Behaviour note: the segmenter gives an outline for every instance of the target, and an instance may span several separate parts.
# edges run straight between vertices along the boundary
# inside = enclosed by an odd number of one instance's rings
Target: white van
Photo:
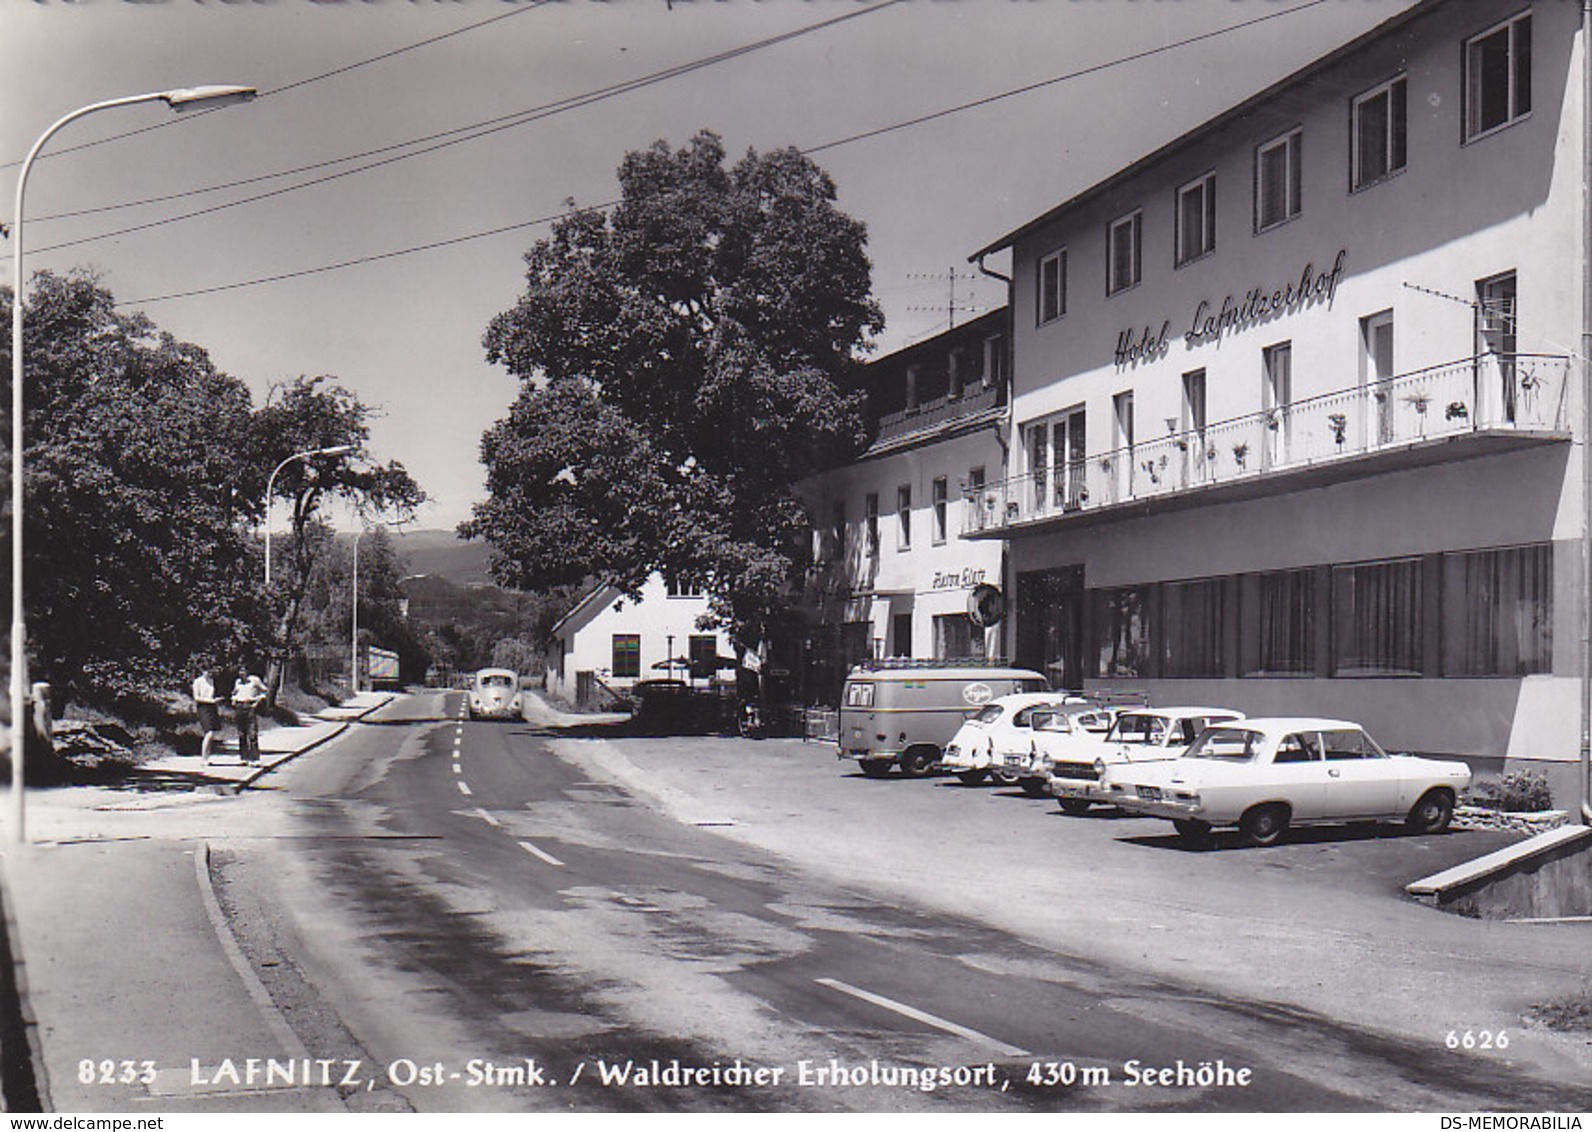
[[[969,663],[895,659],[866,662],[854,668],[846,678],[839,715],[838,758],[856,760],[868,777],[882,777],[898,764],[906,777],[927,776],[942,759],[942,751],[966,719],[994,699],[1016,693],[1049,691],[1047,678],[1035,670]]]

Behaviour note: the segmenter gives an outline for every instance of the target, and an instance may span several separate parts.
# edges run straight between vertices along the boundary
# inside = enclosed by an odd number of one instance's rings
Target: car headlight
[[[1097,775],[1103,777],[1106,771],[1107,765],[1102,758],[1097,758],[1094,762],[1094,769]]]

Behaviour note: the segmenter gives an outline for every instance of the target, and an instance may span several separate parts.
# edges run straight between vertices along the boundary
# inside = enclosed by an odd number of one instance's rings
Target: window
[[[1005,344],[1003,335],[993,335],[984,340],[984,365],[982,375],[982,383],[985,388],[1003,383],[1005,374]]]
[[[1219,578],[1198,581],[1169,583],[1162,587],[1162,619],[1163,675],[1167,677],[1219,677],[1224,675],[1224,627],[1226,618],[1223,585]]]
[[[711,679],[717,671],[718,653],[717,637],[710,634],[691,634],[688,641],[689,672],[694,679]]]
[[[982,530],[995,523],[995,504],[993,498],[985,499],[985,469],[981,466],[969,469],[964,488],[964,498],[967,506],[972,509],[971,515],[964,510],[964,530]]]
[[[1212,252],[1215,247],[1215,174],[1208,174],[1198,180],[1182,187],[1177,191],[1176,222],[1176,262],[1179,266]]]
[[[1421,675],[1424,616],[1422,561],[1416,558],[1332,568],[1333,637],[1333,676],[1380,676]]]
[[[1038,265],[1037,322],[1042,324],[1055,320],[1066,313],[1066,272],[1067,254],[1064,248],[1041,258]]]
[[[1207,393],[1206,370],[1200,369],[1182,374],[1182,387],[1183,397],[1181,425],[1185,432],[1194,433],[1194,440],[1203,440],[1207,425]]]
[[[902,485],[898,487],[896,508],[898,523],[898,550],[902,551],[911,550],[911,489],[909,485]]]
[[[1151,676],[1147,665],[1151,655],[1147,604],[1148,590],[1142,586],[1094,591],[1096,603],[1096,635],[1097,675],[1101,678],[1131,677],[1140,678]]]
[[[880,548],[879,531],[879,502],[877,493],[868,493],[865,497],[865,528],[866,552],[871,557],[877,556]]]
[[[960,348],[950,351],[948,358],[948,384],[947,395],[950,400],[961,398],[967,379],[968,364],[966,358],[966,352]]]
[[[640,649],[640,636],[636,634],[612,634],[612,655],[611,672],[615,678],[638,678],[641,674]]]
[[[906,368],[905,377],[905,389],[906,409],[910,411],[917,408],[920,402],[921,391],[921,365],[910,365]]]
[[[833,505],[831,521],[830,543],[832,555],[832,560],[838,561],[843,559],[845,555],[845,542],[847,518],[845,500],[836,500]]]
[[[1518,16],[1467,41],[1464,46],[1464,137],[1467,141],[1524,117],[1531,111],[1531,21],[1529,13]]]
[[[1314,575],[1308,568],[1249,574],[1240,580],[1240,671],[1247,676],[1277,676],[1310,674],[1314,671],[1316,631]]]
[[[1130,215],[1112,222],[1108,231],[1108,277],[1107,294],[1114,294],[1137,285],[1141,278],[1142,261],[1141,252],[1142,212],[1136,211]]]
[[[705,594],[701,584],[681,581],[673,577],[666,579],[666,586],[667,596],[671,598],[700,598]]]
[[[943,660],[947,659],[978,657],[984,655],[983,630],[974,627],[967,613],[933,616],[933,658]]]
[[[914,655],[912,636],[912,613],[908,611],[892,614],[891,625],[893,656],[910,657]]]
[[[1504,421],[1513,422],[1516,418],[1518,388],[1515,356],[1518,344],[1517,278],[1513,271],[1477,282],[1478,321],[1478,353],[1492,355],[1482,377],[1482,394],[1485,404],[1496,404]],[[1497,392],[1487,389],[1488,384],[1493,385]]]
[[[1552,545],[1542,544],[1529,546],[1443,555],[1444,634],[1442,667],[1444,676],[1519,676],[1551,672],[1552,655]]]
[[[1403,170],[1407,159],[1406,113],[1406,79],[1401,76],[1355,98],[1351,110],[1351,188],[1359,189]]]
[[[1284,222],[1299,214],[1301,206],[1302,164],[1301,151],[1302,131],[1296,130],[1257,149],[1255,161],[1255,231],[1260,232]]]
[[[936,477],[932,482],[932,540],[935,545],[945,544],[947,537],[947,509],[948,485],[946,477]]]

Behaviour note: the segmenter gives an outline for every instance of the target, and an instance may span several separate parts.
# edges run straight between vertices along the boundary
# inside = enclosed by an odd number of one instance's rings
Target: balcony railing
[[[1487,354],[1323,395],[1079,459],[965,492],[963,535],[1258,477],[1277,475],[1435,440],[1477,433],[1518,432],[1562,432],[1567,428],[1566,403],[1568,359],[1561,355]]]
[[[998,403],[997,387],[972,385],[957,397],[943,396],[910,408],[882,415],[879,420],[876,442],[889,440],[993,407]]]

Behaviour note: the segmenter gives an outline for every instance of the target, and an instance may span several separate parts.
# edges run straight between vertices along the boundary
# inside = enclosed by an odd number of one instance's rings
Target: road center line
[[[457,783],[459,791],[466,796],[472,795],[472,792],[467,783],[461,781]]]
[[[814,982],[943,1031],[991,1048],[1002,1055],[1009,1057],[1024,1057],[1031,1056],[1028,1051],[1009,1045],[990,1036],[899,1002],[864,990],[837,980],[826,978],[817,978]]]
[[[537,847],[531,841],[518,841],[519,846],[547,863],[557,867],[564,867],[564,862]]]
[[[475,807],[474,813],[489,824],[495,827],[501,827],[501,822],[490,813],[479,807]]]

